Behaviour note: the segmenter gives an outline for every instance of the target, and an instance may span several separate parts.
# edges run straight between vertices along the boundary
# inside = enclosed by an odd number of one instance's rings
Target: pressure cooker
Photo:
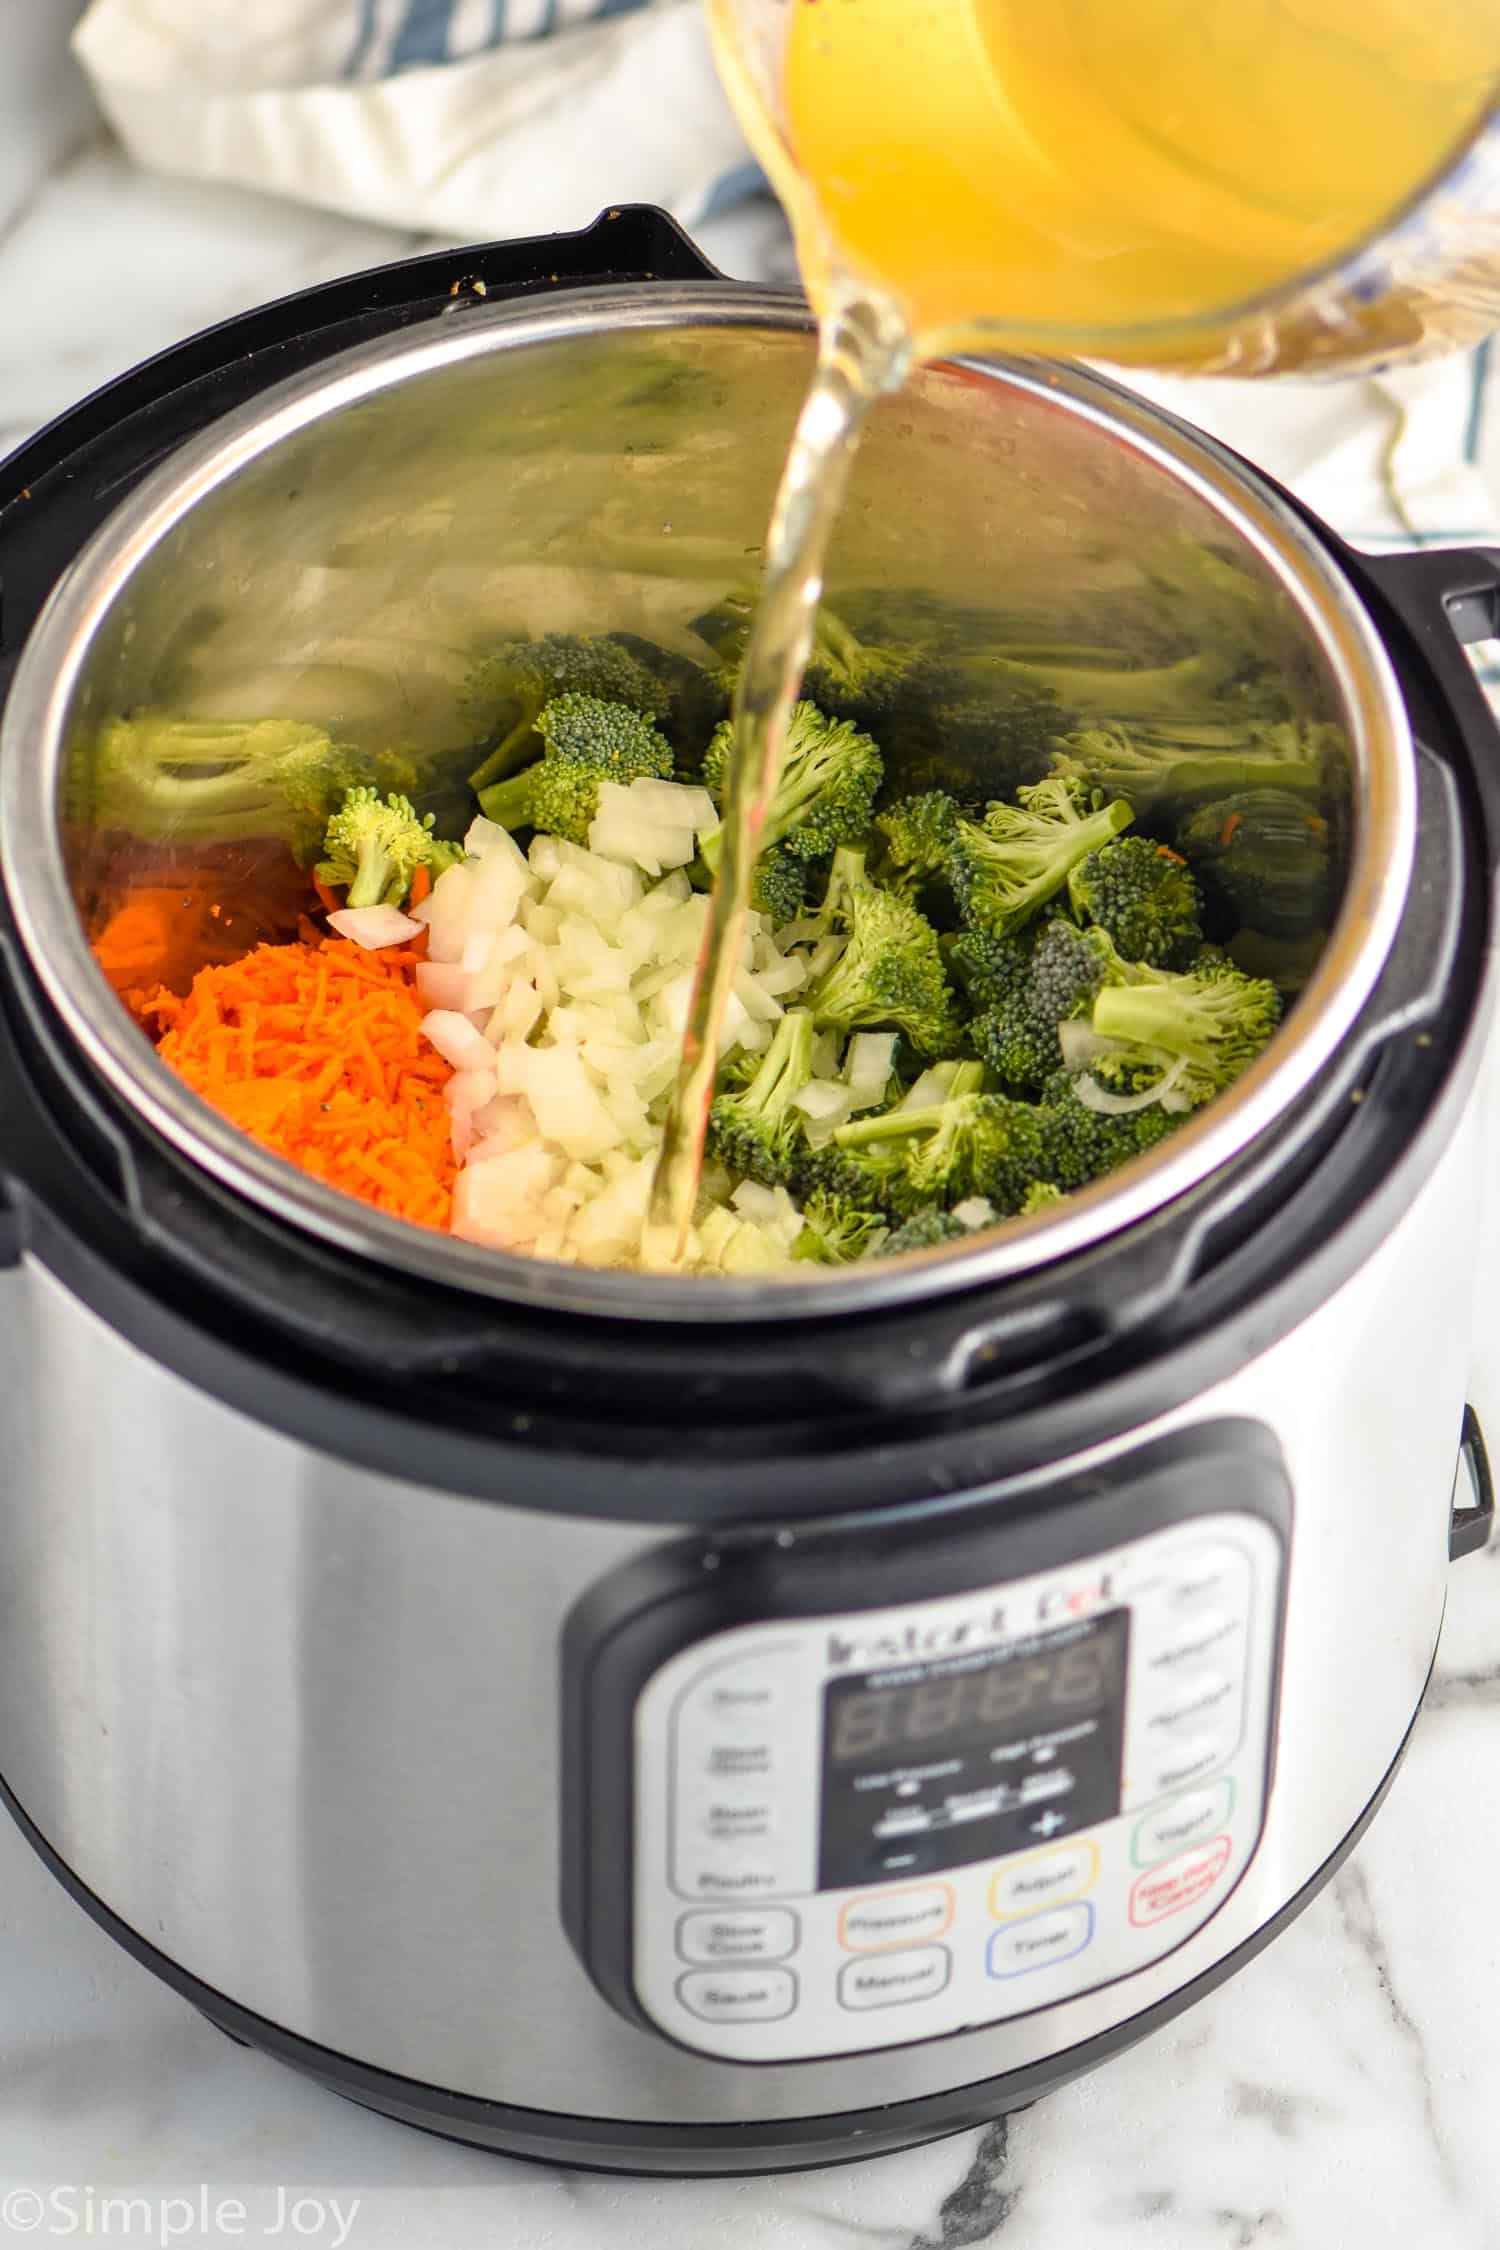
[[[1095,374],[1019,361],[929,368],[874,417],[828,581],[1033,616],[1132,594],[1141,550],[1159,534],[1207,542],[1261,592],[1292,691],[1346,738],[1342,897],[1288,1022],[1247,1076],[1155,1150],[1050,1211],[933,1251],[780,1281],[590,1271],[492,1252],[367,1211],[245,1140],[172,1077],[105,984],[87,945],[87,898],[125,845],[61,817],[69,770],[107,714],[151,702],[216,715],[296,717],[439,756],[457,740],[461,672],[486,633],[615,630],[686,648],[694,618],[753,571],[813,340],[800,299],[725,282],[659,214],[621,209],[582,234],[422,258],[311,291],[207,332],[106,387],[0,468],[0,1079],[0,1460],[0,1786],[34,1848],[99,1924],[229,2034],[388,2115],[515,2155],[663,2174],[789,2169],[896,2148],[1018,2108],[1161,2026],[1253,1957],[1325,1884],[1382,1802],[1424,1697],[1452,1559],[1484,1544],[1492,1506],[1482,1435],[1469,1401],[1500,821],[1500,743],[1462,643],[1500,632],[1500,554],[1357,555],[1245,463]]]

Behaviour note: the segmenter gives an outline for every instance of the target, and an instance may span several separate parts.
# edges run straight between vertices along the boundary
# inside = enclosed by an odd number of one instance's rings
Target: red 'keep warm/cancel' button
[[[1146,1872],[1137,1879],[1130,1894],[1129,1914],[1132,1925],[1145,1927],[1200,1901],[1221,1877],[1231,1852],[1230,1838],[1222,1834]]]

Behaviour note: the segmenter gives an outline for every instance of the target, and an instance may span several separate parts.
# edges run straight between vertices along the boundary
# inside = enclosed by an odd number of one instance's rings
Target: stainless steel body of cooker
[[[1263,1945],[1324,1880],[1380,1802],[1423,1697],[1451,1560],[1487,1530],[1488,1479],[1470,1395],[1496,800],[1488,715],[1446,629],[1488,630],[1497,576],[1477,555],[1368,567],[1232,459],[1090,376],[1018,366],[933,370],[876,419],[831,578],[961,601],[1052,605],[1129,584],[1135,546],[1159,529],[1215,540],[1294,623],[1300,679],[1351,741],[1345,896],[1312,981],[1263,1065],[1161,1149],[1045,1218],[961,1248],[788,1288],[551,1269],[418,1234],[333,1197],[243,1142],[168,1077],[92,968],[80,918],[100,839],[62,839],[58,773],[103,710],[137,700],[298,715],[444,746],[463,662],[484,630],[613,627],[672,645],[752,559],[810,345],[791,301],[686,277],[498,304],[445,295],[432,260],[370,291],[356,348],[312,295],[47,434],[0,484],[0,573],[40,611],[5,702],[0,757],[5,892],[0,1581],[0,1783],[30,1835],[87,1908],[222,2026],[388,2113],[521,2154],[663,2172],[791,2167],[895,2146],[1013,2108],[1153,2028]]]

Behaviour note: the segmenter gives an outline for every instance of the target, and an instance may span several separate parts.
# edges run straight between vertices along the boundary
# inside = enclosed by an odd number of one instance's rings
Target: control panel
[[[1279,1636],[1284,1539],[1267,1511],[1206,1503],[1201,1486],[1196,1508],[1118,1545],[955,1594],[817,1614],[758,1618],[697,1635],[656,1664],[635,1695],[630,1742],[633,1850],[627,1962],[636,2010],[671,2039],[707,2055],[745,2062],[783,2062],[875,2049],[977,2027],[1059,2003],[1144,1968],[1182,1943],[1221,1906],[1255,1849],[1263,1821]]]

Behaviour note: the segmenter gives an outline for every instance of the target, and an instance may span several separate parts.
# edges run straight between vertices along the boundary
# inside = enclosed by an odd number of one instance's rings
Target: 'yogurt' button
[[[986,1959],[987,1973],[993,1978],[1007,1978],[1029,1973],[1075,1957],[1091,1942],[1094,1926],[1094,1908],[1084,1901],[1020,1918],[995,1931],[989,1941]]]
[[[1029,1855],[998,1871],[991,1880],[988,1911],[996,1919],[1007,1918],[1066,1903],[1089,1889],[1098,1871],[1098,1851],[1093,1841],[1086,1840]]]
[[[1234,1780],[1226,1776],[1209,1788],[1184,1793],[1153,1809],[1137,1824],[1132,1837],[1132,1856],[1137,1866],[1150,1866],[1206,1839],[1228,1823],[1234,1800]]]
[[[797,1979],[790,1970],[774,1967],[759,1969],[742,1967],[693,1970],[678,1978],[676,1991],[683,2008],[703,2021],[725,2024],[772,2021],[791,2015],[797,2003]]]
[[[677,1952],[684,1961],[703,1965],[777,1961],[795,1952],[800,1930],[796,1915],[786,1908],[699,1910],[680,1917],[676,1937]]]
[[[932,1945],[848,1962],[839,1973],[838,1999],[841,2006],[850,2010],[865,2010],[906,2004],[932,1997],[946,1989],[951,1971],[951,1957],[946,1946]]]
[[[1185,1852],[1140,1876],[1132,1887],[1128,1918],[1135,1927],[1147,1926],[1191,1906],[1203,1899],[1218,1881],[1228,1863],[1231,1847],[1230,1837],[1222,1835],[1201,1846]]]

